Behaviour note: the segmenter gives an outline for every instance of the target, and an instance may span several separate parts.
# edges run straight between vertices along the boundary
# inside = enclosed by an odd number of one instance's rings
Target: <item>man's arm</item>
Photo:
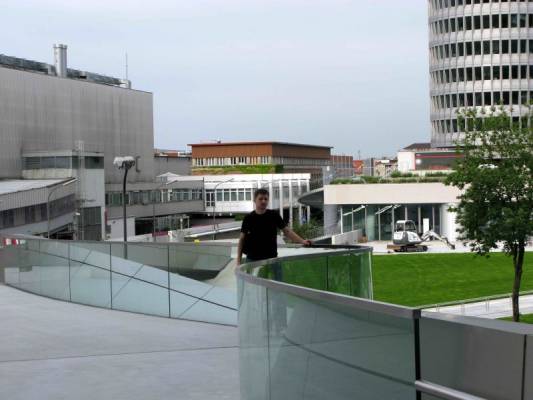
[[[301,244],[305,246],[309,246],[313,243],[309,240],[307,240],[302,238],[291,229],[287,226],[281,230],[283,231],[283,232],[285,236],[289,238],[293,242]]]
[[[245,233],[241,232],[240,235],[238,244],[237,255],[237,261],[236,261],[238,266],[241,265],[242,261],[243,248],[245,236]]]

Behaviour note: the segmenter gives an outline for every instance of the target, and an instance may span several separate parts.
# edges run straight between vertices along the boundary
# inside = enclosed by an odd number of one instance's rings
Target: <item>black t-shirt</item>
[[[258,260],[277,257],[277,230],[286,228],[286,224],[283,220],[278,212],[271,210],[266,210],[265,214],[258,214],[254,211],[245,216],[242,225],[241,232],[245,234],[243,251],[250,260]]]

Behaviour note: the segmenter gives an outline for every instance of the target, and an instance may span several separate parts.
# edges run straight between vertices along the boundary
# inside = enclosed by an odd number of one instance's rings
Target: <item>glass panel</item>
[[[356,392],[359,399],[415,399],[414,383],[415,375],[413,322],[409,319],[403,319],[359,310],[349,307],[317,302],[267,289],[269,324],[271,399],[353,399]]]
[[[119,253],[119,256],[112,256],[112,271],[121,274],[166,287],[168,287],[168,274],[167,265],[168,254],[166,248],[162,247],[145,245],[127,244],[126,248],[117,246],[112,248],[113,253]],[[120,257],[120,253],[127,254],[128,259]],[[146,265],[141,262],[151,262],[156,266]]]
[[[46,296],[63,300],[70,300],[69,283],[69,270],[68,243],[63,242],[43,240],[40,244],[41,253],[40,254],[38,264],[40,272],[40,294]]]
[[[231,325],[237,325],[237,314],[234,309],[232,309],[215,304],[200,300],[198,300],[186,312],[182,314],[181,318],[185,319]]]
[[[86,264],[71,261],[70,277],[71,297],[71,301],[83,304],[106,308],[110,308],[111,304],[111,277],[109,271],[101,268],[97,268]]]
[[[266,400],[270,399],[269,386],[268,343],[267,303],[266,298],[266,288],[249,283],[245,281],[238,281],[239,297],[239,326],[243,328],[239,331],[240,352],[239,350],[240,364],[240,378],[241,392],[243,399]]]
[[[192,296],[196,298],[201,298],[211,290],[211,286],[202,282],[196,281],[195,280],[183,277],[177,274],[171,273],[170,276],[170,288],[174,291],[186,294]]]
[[[348,255],[340,255],[336,256],[328,256],[327,283],[327,290],[331,292],[340,293],[349,295],[353,292],[351,287],[352,281],[351,277],[352,273],[352,269],[358,269],[356,265],[351,264],[352,258]]]
[[[168,289],[144,282],[116,273],[112,273],[112,280],[113,300],[112,298],[113,309],[128,311],[160,316],[169,316],[169,294]]]
[[[4,282],[8,285],[19,287],[20,285],[20,271],[22,266],[23,261],[28,258],[27,255],[27,250],[24,249],[28,246],[21,247],[23,246],[6,246],[8,247],[1,248],[2,268],[0,268],[0,282],[1,280],[2,269],[3,267],[4,278]]]
[[[222,305],[237,311],[237,294],[233,291],[220,287],[212,286],[210,290],[203,296],[203,300],[216,304]]]
[[[189,310],[198,300],[196,298],[176,292],[171,290],[170,293],[170,317],[178,319],[179,318],[183,318],[183,314]]]
[[[198,278],[202,277],[198,275],[203,271],[206,272],[213,271],[217,272],[223,269],[231,259],[231,246],[216,246],[204,245],[200,246],[193,244],[180,244],[178,245],[172,245],[168,247],[169,251],[169,259],[170,271],[174,273],[180,273],[195,277],[195,271]]]
[[[70,245],[70,256],[71,260],[109,270],[111,261],[110,254],[110,244],[106,243],[82,242],[72,242]]]
[[[263,267],[259,272],[259,276],[300,286],[322,290],[326,290],[327,286],[327,261],[326,257],[313,257],[315,258],[303,259],[285,260],[282,264],[276,263]]]

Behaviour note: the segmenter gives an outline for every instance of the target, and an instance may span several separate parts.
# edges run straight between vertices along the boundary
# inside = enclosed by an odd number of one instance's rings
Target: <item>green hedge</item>
[[[215,175],[238,174],[260,174],[279,173],[283,173],[283,165],[272,165],[247,165],[225,166],[201,167],[193,167],[192,171],[194,174],[205,175]]]
[[[411,176],[392,177],[393,176],[385,178],[381,177],[367,176],[363,176],[353,179],[347,178],[337,179],[331,182],[332,185],[345,184],[375,184],[398,183],[425,183],[444,182],[446,176],[445,172],[441,175]]]

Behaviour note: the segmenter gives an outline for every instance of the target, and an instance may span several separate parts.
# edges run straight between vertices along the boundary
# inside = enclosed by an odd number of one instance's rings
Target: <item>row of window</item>
[[[198,158],[193,158],[192,163],[193,167],[202,166],[221,166],[244,165],[316,165],[321,166],[330,164],[330,160],[326,158],[324,159],[309,158],[287,157],[277,156],[273,157],[269,156],[247,157],[220,157]]]
[[[468,119],[468,120],[459,122],[457,119],[452,119],[438,120],[432,121],[432,129],[434,133],[443,134],[452,134],[464,132],[466,125],[468,128],[468,130],[479,129],[484,121],[480,117],[475,119]],[[523,118],[521,122],[520,117],[513,117],[509,119],[509,124],[515,124],[517,125],[522,124],[523,127],[528,124],[527,120]]]
[[[311,166],[309,165],[316,166],[325,166],[331,164],[330,158],[322,158],[324,159],[316,158],[308,158],[286,157],[273,157],[273,164],[278,165],[298,165]]]
[[[203,193],[202,189],[171,189],[167,190],[157,190],[135,191],[130,191],[126,193],[126,205],[144,205],[156,203],[178,202],[187,201],[195,201],[203,199]],[[107,192],[105,195],[106,206],[122,206],[122,192]]]
[[[24,157],[23,161],[25,170],[48,169],[78,169],[80,166],[80,157],[76,156],[42,156],[40,157]],[[104,158],[97,156],[87,156],[81,159],[84,161],[83,167],[87,169],[104,169]]]
[[[249,188],[238,188],[234,189],[216,189],[216,196],[214,190],[206,190],[206,207],[215,207],[215,197],[217,202],[234,202],[251,201],[253,195],[252,193],[253,189]]]
[[[430,54],[434,61],[450,58],[480,55],[507,54],[520,54],[533,53],[533,40],[492,40],[468,42],[450,43],[451,44],[438,45],[430,48]]]
[[[507,3],[528,2],[525,0],[431,0],[430,3],[433,9],[440,9],[459,6],[468,5],[482,4],[491,3]]]
[[[236,157],[219,157],[197,158],[192,158],[192,166],[221,166],[244,165],[255,165],[272,164],[272,159],[268,156],[261,156],[253,157],[240,156]]]
[[[431,79],[433,84],[440,84],[461,83],[475,81],[496,80],[519,79],[533,79],[533,65],[494,65],[496,66],[491,66],[458,68],[434,71],[430,73]]]
[[[31,224],[47,221],[47,206],[46,202],[41,204],[33,205],[14,209],[6,210],[0,212],[0,229],[4,229]],[[50,218],[53,219],[68,213],[75,212],[75,195],[70,195],[59,199],[54,200],[50,202]]]
[[[475,92],[454,94],[450,94],[435,96],[431,98],[434,109],[456,108],[465,107],[477,106],[510,105],[516,106],[529,104],[528,102],[533,100],[533,92],[523,91],[499,91],[497,92]]]
[[[483,29],[520,28],[533,27],[533,14],[518,14],[499,14],[485,15],[463,16],[446,19],[438,20],[430,24],[431,33],[435,35]]]
[[[216,189],[216,195],[214,190],[206,190],[206,206],[210,207],[214,206],[215,201],[214,200],[216,197],[216,202],[232,202],[251,201],[253,197],[253,192],[257,189],[247,188],[233,188],[229,189]],[[279,187],[277,183],[274,183],[272,198],[275,199],[279,199]],[[293,197],[296,198],[299,194],[300,189],[296,183],[292,187]],[[283,195],[285,199],[288,199],[290,194],[289,187],[284,185],[283,188]],[[301,188],[302,192],[306,191],[306,187],[304,184]]]

